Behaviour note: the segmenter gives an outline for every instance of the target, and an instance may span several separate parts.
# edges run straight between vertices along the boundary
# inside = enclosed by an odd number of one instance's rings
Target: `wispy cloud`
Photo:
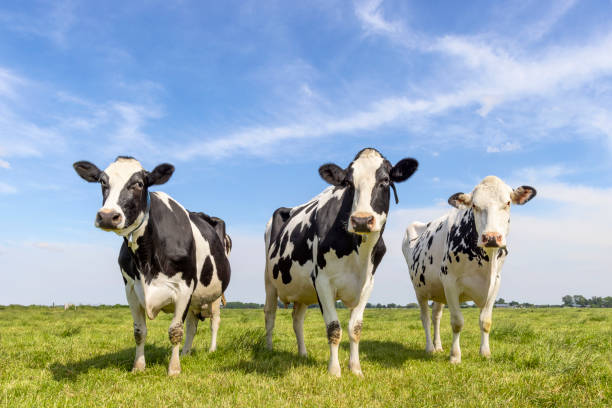
[[[38,36],[47,39],[59,47],[64,48],[68,45],[70,31],[77,21],[74,9],[74,3],[71,1],[57,1],[48,3],[49,7],[42,8],[36,15],[12,12],[0,11],[0,20],[6,28],[19,33]]]
[[[567,12],[573,8],[577,1],[578,0],[561,0],[559,1],[554,1],[552,6],[549,12],[535,23],[527,27],[524,31],[526,37],[533,41],[539,40],[548,34],[551,30],[567,13]]]
[[[9,162],[5,160],[0,159],[0,168],[9,169],[11,168],[11,166]]]
[[[399,22],[394,22],[386,20],[383,15],[381,5],[383,0],[366,0],[355,3],[355,13],[357,17],[362,23],[363,29],[368,33],[397,33],[401,31],[401,26]]]
[[[15,194],[17,191],[17,189],[13,186],[9,184],[2,182],[0,182],[0,194]]]

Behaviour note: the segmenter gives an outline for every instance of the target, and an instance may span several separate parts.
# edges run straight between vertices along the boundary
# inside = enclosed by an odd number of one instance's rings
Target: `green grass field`
[[[127,307],[81,307],[77,311],[39,307],[1,307],[0,312],[0,406],[20,407],[73,406],[100,406],[155,407],[167,406],[238,407],[267,406],[315,407],[494,406],[612,406],[612,309],[498,309],[494,311],[491,339],[492,359],[484,360],[479,353],[478,309],[464,309],[465,325],[462,335],[462,364],[452,367],[446,359],[451,337],[448,313],[445,309],[442,325],[444,353],[430,357],[424,353],[424,338],[417,309],[366,309],[361,345],[361,361],[365,377],[357,378],[348,371],[347,310],[339,310],[344,332],[340,352],[342,378],[330,378],[326,372],[328,352],[324,326],[318,309],[308,310],[305,327],[309,358],[298,358],[291,323],[291,310],[278,309],[274,351],[264,350],[263,310],[223,310],[217,353],[207,353],[210,337],[208,321],[200,325],[193,354],[182,359],[183,374],[175,378],[165,376],[170,348],[167,333],[170,315],[161,315],[149,324],[146,352],[147,368],[144,373],[131,373],[134,348],[131,316]]]

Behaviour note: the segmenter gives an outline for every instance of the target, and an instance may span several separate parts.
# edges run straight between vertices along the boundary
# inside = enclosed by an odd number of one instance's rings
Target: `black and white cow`
[[[100,183],[102,187],[103,205],[96,215],[95,226],[106,231],[112,231],[124,238],[120,252],[119,263],[123,276],[127,298],[134,321],[134,335],[136,343],[136,352],[133,368],[137,372],[145,368],[144,346],[147,332],[146,317],[154,319],[160,311],[174,313],[169,329],[169,338],[173,347],[168,370],[169,375],[180,374],[179,346],[183,336],[183,322],[187,323],[183,354],[189,353],[199,320],[211,316],[211,352],[216,348],[216,336],[219,324],[219,302],[230,280],[230,265],[227,257],[232,241],[225,235],[225,223],[218,218],[188,211],[165,193],[148,191],[150,186],[166,183],[173,173],[174,166],[162,163],[151,172],[145,170],[135,158],[120,156],[102,172],[94,164],[84,161],[74,163],[74,169],[86,181]]]
[[[459,363],[461,359],[459,338],[463,323],[460,303],[471,299],[481,310],[480,315],[481,342],[480,355],[490,357],[489,337],[492,321],[492,309],[499,289],[501,269],[508,253],[506,246],[506,238],[509,232],[510,204],[524,204],[536,195],[536,190],[528,185],[513,190],[496,176],[488,176],[475,187],[471,194],[457,193],[449,198],[448,203],[456,208],[440,218],[427,224],[414,222],[407,228],[402,247],[421,312],[421,318],[426,336],[426,352],[442,351],[440,336],[440,321],[444,303],[450,308],[453,336],[450,363]],[[428,303],[430,299],[434,301],[432,315],[434,337],[432,343],[428,313]]]
[[[265,234],[266,261],[265,278],[266,299],[265,314],[268,347],[272,349],[272,338],[278,297],[284,304],[293,303],[293,325],[297,340],[299,355],[306,355],[303,331],[303,323],[308,304],[319,303],[327,329],[327,336],[330,347],[329,374],[340,376],[338,348],[342,333],[335,307],[336,300],[342,300],[351,311],[349,323],[350,354],[349,367],[354,374],[362,375],[358,352],[358,345],[361,333],[363,312],[373,287],[374,273],[386,250],[382,235],[389,210],[390,188],[395,191],[394,183],[403,182],[413,174],[418,165],[416,160],[409,158],[401,160],[394,166],[375,149],[368,148],[360,151],[347,168],[343,169],[334,164],[326,164],[320,167],[319,172],[322,178],[332,185],[307,203],[296,207],[277,209],[268,223]]]

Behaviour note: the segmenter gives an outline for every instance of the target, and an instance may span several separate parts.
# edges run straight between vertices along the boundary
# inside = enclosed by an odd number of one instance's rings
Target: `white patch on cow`
[[[104,210],[117,211],[122,217],[121,223],[117,226],[117,230],[121,230],[126,227],[125,223],[126,217],[118,202],[121,191],[124,189],[127,182],[134,173],[144,170],[141,164],[136,159],[128,158],[118,158],[115,162],[111,163],[104,171],[108,178],[109,193],[100,211]]]
[[[375,222],[372,231],[380,231],[386,221],[387,214],[383,213],[376,213],[373,209],[371,203],[373,189],[376,187],[376,172],[382,165],[384,161],[383,157],[376,151],[372,149],[365,149],[351,165],[353,172],[353,180],[355,191],[351,215],[357,213],[370,215],[374,216]],[[349,221],[349,231],[353,232],[353,226]]]
[[[180,204],[174,200],[167,194],[163,192],[156,192],[151,194],[155,194],[157,198],[161,200],[168,208],[170,211],[174,211],[173,210],[170,204],[170,200],[174,201],[177,205],[184,209]]]

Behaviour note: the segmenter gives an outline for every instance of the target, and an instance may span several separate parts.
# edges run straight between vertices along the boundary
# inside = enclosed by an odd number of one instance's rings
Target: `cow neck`
[[[136,235],[136,241],[139,235],[142,235],[148,223],[150,211],[151,204],[150,195],[147,191],[147,202],[146,209],[142,218],[139,224],[126,235],[127,242],[131,249],[135,252],[134,243],[135,245],[134,235]]]

